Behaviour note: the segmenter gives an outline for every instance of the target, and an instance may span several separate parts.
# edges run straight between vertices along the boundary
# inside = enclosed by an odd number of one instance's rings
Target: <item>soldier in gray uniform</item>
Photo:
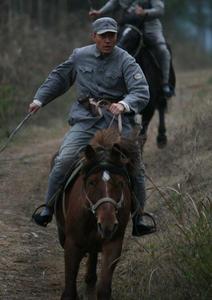
[[[37,91],[33,101],[29,106],[29,112],[35,112],[40,108],[64,93],[75,83],[76,87],[77,99],[72,106],[71,109],[69,122],[72,127],[65,136],[54,165],[49,176],[48,187],[46,198],[46,206],[40,213],[34,214],[33,218],[38,225],[45,226],[51,221],[53,213],[53,203],[64,183],[64,178],[67,173],[76,160],[80,151],[86,146],[97,131],[104,128],[108,128],[111,121],[114,115],[122,114],[123,128],[123,134],[126,135],[130,134],[134,125],[132,121],[135,114],[143,110],[149,100],[149,89],[144,75],[140,67],[135,61],[136,60],[124,50],[116,46],[117,36],[117,24],[115,20],[111,18],[106,17],[98,19],[92,24],[94,44],[84,47],[75,49],[67,61],[61,64],[49,74],[49,76]],[[79,100],[87,97],[95,99],[107,99],[111,103],[108,110],[103,109],[103,116],[96,116]],[[137,191],[137,198],[143,209],[145,201],[144,170],[141,162],[140,172],[135,179],[135,192]],[[144,234],[152,232],[152,226],[146,225],[142,221],[142,217],[133,218],[134,234],[138,236]]]
[[[118,9],[122,11],[121,15],[122,15],[120,22],[122,25],[129,22],[129,17],[131,17],[130,20],[139,27],[139,18],[143,29],[144,35],[144,39],[147,45],[153,46],[156,50],[162,73],[162,89],[163,93],[166,98],[173,96],[173,91],[171,91],[169,84],[169,74],[171,58],[170,53],[167,47],[165,39],[163,34],[163,30],[162,25],[159,18],[163,16],[164,12],[164,0],[109,0],[101,9],[97,10],[92,10],[88,13],[92,17],[99,17],[115,11]]]

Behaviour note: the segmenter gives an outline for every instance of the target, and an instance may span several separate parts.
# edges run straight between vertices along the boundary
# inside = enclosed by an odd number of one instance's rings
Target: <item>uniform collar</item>
[[[95,44],[95,57],[100,57],[101,55],[100,51],[99,50],[96,46]]]
[[[100,58],[105,58],[106,59],[112,56],[115,50],[116,46],[115,46],[113,50],[110,54],[106,56],[102,56],[101,52],[99,50],[96,46],[95,44],[95,57]]]

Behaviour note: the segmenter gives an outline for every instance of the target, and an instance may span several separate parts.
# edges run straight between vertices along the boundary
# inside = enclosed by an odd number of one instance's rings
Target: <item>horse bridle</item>
[[[136,58],[138,54],[139,54],[141,49],[143,45],[143,35],[142,31],[135,26],[130,24],[127,24],[126,23],[125,28],[123,32],[128,29],[128,30],[130,29],[135,31],[139,34],[140,38],[139,45],[138,45],[136,50],[134,54],[133,53],[133,57],[135,57]]]
[[[120,199],[118,202],[113,199],[110,197],[106,197],[100,198],[94,205],[93,203],[88,196],[84,187],[84,192],[87,200],[89,204],[89,210],[95,215],[96,215],[96,211],[100,205],[101,206],[104,203],[109,203],[113,205],[116,211],[117,214],[118,212],[118,211],[122,206],[124,202],[124,196],[123,191],[122,191]],[[128,183],[130,183],[128,172],[123,168],[113,166],[108,164],[109,165],[105,165],[103,162],[102,164],[94,166],[86,175],[84,181],[85,179],[85,184],[88,177],[93,174],[99,170],[106,171],[110,171],[113,173],[119,174],[128,179]]]
[[[102,205],[104,203],[110,203],[115,207],[116,213],[117,213],[120,208],[121,208],[124,201],[124,197],[123,192],[122,192],[120,200],[117,202],[113,199],[109,197],[105,197],[101,198],[94,204],[92,202],[89,198],[86,192],[85,191],[86,198],[90,206],[89,208],[94,215],[96,215],[96,211],[98,207]]]

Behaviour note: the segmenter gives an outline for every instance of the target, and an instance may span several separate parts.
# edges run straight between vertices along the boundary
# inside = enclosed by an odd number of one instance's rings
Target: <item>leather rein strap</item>
[[[96,109],[99,115],[99,116],[103,116],[102,108],[105,107],[106,107],[106,108],[110,106],[111,102],[107,100],[103,99],[98,100],[98,101],[94,98],[89,98],[88,100],[90,105],[93,105]],[[118,130],[121,135],[122,129],[122,117],[120,113],[118,116]],[[111,127],[113,122],[114,122],[115,116],[114,114],[113,117],[108,127],[109,128]]]
[[[120,200],[117,202],[111,198],[110,197],[106,197],[100,198],[94,205],[92,202],[89,198],[87,194],[85,193],[86,194],[86,198],[90,206],[90,209],[93,214],[96,215],[96,211],[98,207],[102,205],[104,203],[111,203],[115,208],[117,212],[122,206],[122,204],[124,200],[124,197],[123,192],[122,192]]]

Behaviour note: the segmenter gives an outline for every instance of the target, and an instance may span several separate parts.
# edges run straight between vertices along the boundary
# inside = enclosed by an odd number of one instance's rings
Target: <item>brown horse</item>
[[[63,300],[72,300],[79,299],[77,291],[76,280],[81,260],[88,253],[87,266],[85,278],[88,299],[108,300],[111,299],[111,286],[113,273],[121,254],[123,240],[130,213],[132,206],[132,199],[130,179],[131,174],[136,171],[137,144],[135,141],[123,138],[115,131],[110,129],[106,129],[97,132],[97,133],[89,145],[85,149],[83,157],[83,166],[80,174],[70,188],[66,189],[63,206],[60,201],[56,211],[60,243],[64,247],[65,261],[65,288],[61,298]],[[97,265],[98,252],[102,252],[101,261],[101,270],[96,287],[97,273],[96,269]]]

